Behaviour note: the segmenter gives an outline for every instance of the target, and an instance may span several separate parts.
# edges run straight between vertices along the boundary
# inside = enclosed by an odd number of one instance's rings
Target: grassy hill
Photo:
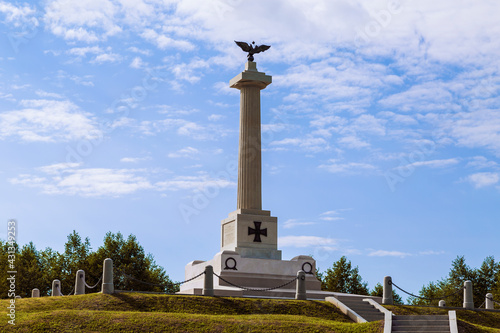
[[[121,293],[112,295],[94,294],[66,297],[50,297],[18,299],[16,303],[16,328],[7,323],[7,315],[0,323],[0,331],[39,332],[325,332],[378,333],[382,332],[382,322],[355,324],[330,303],[317,301],[276,300],[266,299],[159,295],[132,293]],[[457,310],[461,332],[467,333],[484,332],[500,332],[500,313]],[[425,314],[447,314],[446,310],[435,308],[400,306],[387,307],[396,314],[410,315]],[[9,305],[8,300],[0,300],[0,307],[4,309]]]
[[[328,302],[214,297],[157,295],[133,293],[121,293],[112,295],[94,294],[65,297],[50,297],[18,299],[16,303],[16,329],[20,332],[197,332],[334,332],[375,333],[381,332],[381,323],[354,324],[335,307]],[[12,328],[5,318],[0,323],[0,330],[5,331]],[[1,300],[0,305],[4,310],[8,305],[8,300]]]

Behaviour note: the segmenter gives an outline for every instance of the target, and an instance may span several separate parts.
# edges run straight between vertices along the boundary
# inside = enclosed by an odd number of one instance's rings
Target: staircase
[[[450,332],[449,316],[445,315],[422,315],[418,316],[392,316],[392,332],[410,333],[420,332],[433,333],[446,332]]]
[[[366,301],[362,301],[369,296],[362,297],[356,296],[342,296],[338,295],[340,296],[335,296],[336,301],[337,300],[350,310],[356,314],[360,317],[367,321],[373,321],[384,320],[384,314],[377,309]],[[351,317],[352,313],[345,313]],[[333,303],[338,306],[340,305]],[[328,296],[327,300],[330,298]],[[352,318],[353,320],[356,318]]]

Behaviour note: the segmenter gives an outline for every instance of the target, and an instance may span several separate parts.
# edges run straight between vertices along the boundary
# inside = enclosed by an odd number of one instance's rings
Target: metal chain
[[[166,285],[156,284],[140,280],[133,277],[123,272],[124,271],[116,270],[120,273],[128,279],[129,279],[145,284],[153,286],[163,287],[164,288],[168,288],[172,286],[170,285]],[[204,271],[196,276],[184,281],[171,284],[174,286],[177,285],[180,285],[191,281],[199,277],[204,274],[205,274],[205,271]]]
[[[459,293],[462,292],[465,287],[460,288],[459,290],[451,294],[435,298],[428,298],[415,295],[404,290],[398,286],[393,282],[390,282],[390,284],[391,284],[401,291],[413,297],[420,298],[418,299],[431,300],[429,301],[435,300],[439,300],[450,297]]]
[[[495,300],[491,297],[486,297],[486,299],[490,300],[498,305],[500,305],[500,303]]]
[[[261,288],[263,289],[250,288],[237,285],[223,278],[215,273],[212,273],[216,276],[221,280],[235,287],[250,291],[268,291],[278,289],[290,284],[298,279],[298,277],[296,277],[290,281],[283,284],[279,286],[270,288]]]
[[[71,296],[73,293],[75,288],[73,285],[73,287],[69,294],[68,295],[64,295],[61,290],[59,286],[57,288],[59,292],[60,295],[65,296]]]
[[[92,289],[96,287],[97,287],[97,286],[100,282],[102,278],[102,275],[94,286],[89,286],[85,280],[84,283],[85,284],[87,288]]]

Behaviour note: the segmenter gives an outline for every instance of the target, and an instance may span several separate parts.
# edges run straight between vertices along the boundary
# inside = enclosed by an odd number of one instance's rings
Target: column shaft
[[[238,184],[237,209],[253,209],[262,210],[261,170],[261,127],[260,104],[260,92],[261,88],[258,85],[246,84],[240,88],[240,128],[239,149],[238,172]]]

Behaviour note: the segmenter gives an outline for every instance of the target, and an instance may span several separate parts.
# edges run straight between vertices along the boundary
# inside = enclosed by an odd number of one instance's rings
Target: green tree
[[[42,269],[39,254],[33,242],[31,242],[23,246],[17,257],[16,263],[17,269],[17,279],[16,284],[17,292],[16,294],[22,297],[30,297],[32,289],[36,288],[40,289],[39,287],[43,284]]]
[[[351,262],[343,255],[338,261],[333,264],[332,268],[328,268],[322,275],[322,289],[328,291],[356,294],[368,295],[368,286],[366,282],[363,282],[361,277],[359,274],[359,270],[357,266],[353,268]]]
[[[382,284],[378,283],[377,283],[374,288],[370,293],[371,296],[374,296],[383,297],[383,288]],[[395,290],[392,290],[392,293],[394,304],[400,304],[400,305],[404,304],[403,300],[402,300],[401,296],[396,293]]]
[[[92,275],[97,278],[102,272],[103,260],[110,257],[113,261],[114,271],[114,285],[116,290],[129,290],[152,291],[173,293],[179,291],[179,286],[174,284],[166,273],[164,269],[156,264],[153,255],[145,253],[144,248],[138,243],[137,238],[133,235],[129,235],[126,241],[120,231],[116,234],[108,232],[105,237],[103,246],[90,255],[89,259]],[[154,286],[156,285],[161,285],[166,287]]]
[[[410,299],[410,303],[414,305],[437,305],[440,299],[445,299],[447,306],[460,307],[463,305],[463,293],[462,289],[465,281],[470,280],[473,285],[473,294],[475,307],[479,307],[484,301],[486,293],[496,290],[498,284],[497,281],[498,273],[500,268],[499,264],[495,262],[492,256],[486,258],[479,269],[472,269],[466,264],[464,256],[458,256],[453,262],[448,277],[439,281],[430,283],[426,286],[423,286],[418,295],[425,299],[413,298]]]

